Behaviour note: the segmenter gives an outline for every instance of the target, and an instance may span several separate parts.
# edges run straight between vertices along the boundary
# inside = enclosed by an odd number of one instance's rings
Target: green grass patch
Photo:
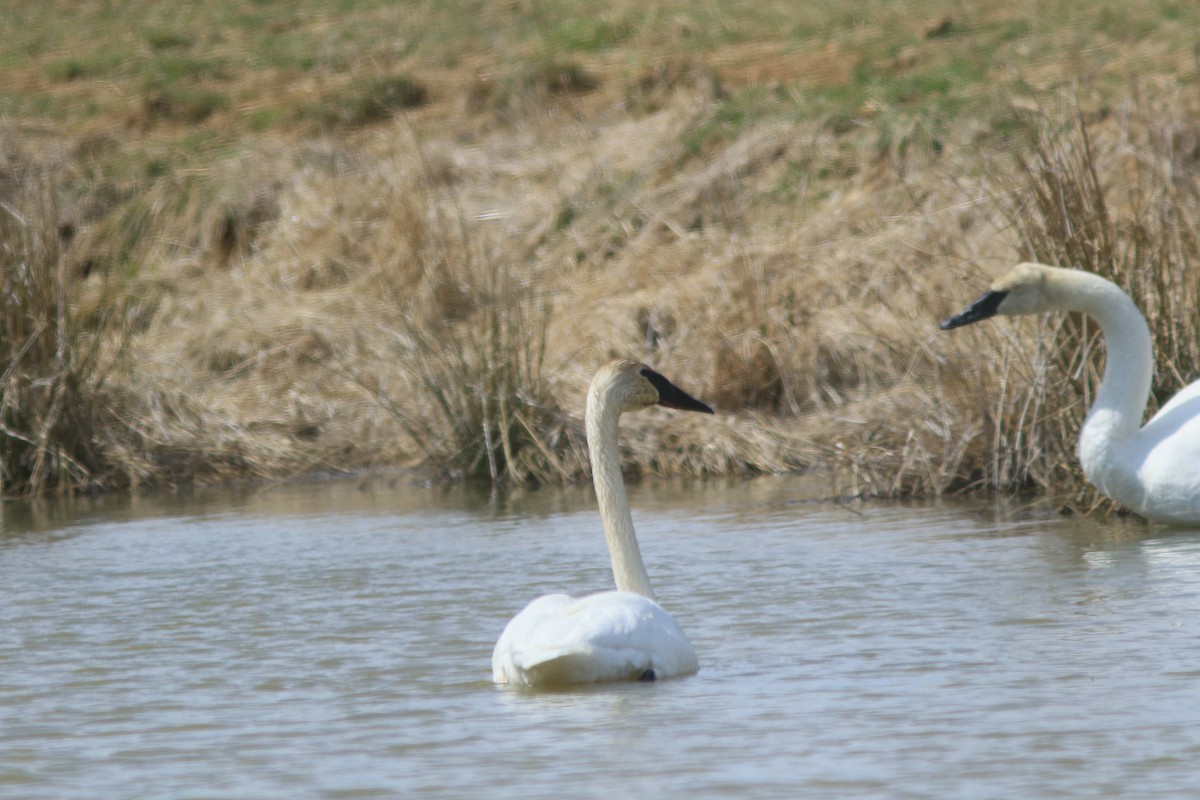
[[[228,108],[231,102],[229,96],[220,92],[201,88],[185,86],[171,86],[163,88],[151,88],[146,91],[142,100],[142,112],[148,120],[181,122],[189,124],[195,124],[203,122],[215,114]]]
[[[587,92],[599,87],[599,80],[582,66],[575,62],[562,60],[547,60],[532,65],[523,75],[520,82],[524,89],[544,92],[548,94],[575,94]]]
[[[147,31],[144,35],[144,39],[151,49],[158,51],[185,49],[191,48],[195,43],[195,36],[189,32],[168,28]]]
[[[255,133],[262,133],[279,126],[285,118],[283,110],[275,107],[255,109],[246,116],[245,123],[248,130]]]
[[[631,21],[615,21],[604,18],[581,18],[577,17],[566,20],[558,25],[551,35],[554,42],[565,50],[577,52],[597,52],[613,49],[627,40],[636,32],[637,26]]]
[[[118,75],[124,70],[130,59],[129,53],[122,50],[105,47],[82,54],[53,59],[45,65],[45,74],[52,80],[59,82],[66,82],[87,79],[109,77]]]
[[[326,94],[320,101],[300,111],[299,118],[325,126],[356,127],[388,119],[393,113],[418,107],[428,102],[429,94],[425,86],[407,75],[378,77],[362,84]]]
[[[230,79],[234,71],[231,66],[225,59],[213,56],[197,57],[187,54],[166,53],[157,55],[140,68],[145,76],[145,81],[161,85],[183,82],[198,82]]]
[[[682,140],[684,159],[703,155],[712,149],[733,140],[750,124],[765,117],[769,105],[764,102],[764,95],[772,94],[763,90],[741,90],[722,99],[708,119],[688,132]]]

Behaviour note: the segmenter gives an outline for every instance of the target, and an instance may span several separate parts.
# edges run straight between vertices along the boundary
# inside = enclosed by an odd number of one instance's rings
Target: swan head
[[[600,369],[593,380],[590,395],[606,394],[615,399],[622,412],[638,410],[656,405],[672,409],[712,414],[712,408],[688,394],[652,368],[638,362],[619,360],[611,362]]]
[[[1053,273],[1064,270],[1033,263],[1023,263],[1014,267],[994,282],[985,293],[963,311],[941,322],[940,329],[949,330],[984,320],[997,315],[1012,316],[1040,313],[1060,306],[1053,295]]]

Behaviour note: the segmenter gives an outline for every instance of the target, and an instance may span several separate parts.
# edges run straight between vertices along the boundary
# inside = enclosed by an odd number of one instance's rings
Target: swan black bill
[[[945,320],[940,323],[941,330],[949,330],[984,320],[993,316],[997,313],[999,306],[1008,293],[1004,291],[995,291],[989,290],[962,312]]]
[[[659,405],[668,408],[685,411],[693,411],[710,414],[714,413],[711,407],[689,395],[660,374],[649,368],[643,368],[640,373],[649,380],[659,394]]]

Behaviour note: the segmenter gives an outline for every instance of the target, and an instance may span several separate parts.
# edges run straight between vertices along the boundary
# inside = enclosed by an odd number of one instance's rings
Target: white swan
[[[1141,426],[1152,378],[1152,340],[1145,320],[1131,299],[1114,284],[1100,276],[1077,270],[1024,262],[1010,270],[970,307],[940,324],[944,331],[998,315],[1023,315],[1055,310],[1083,312],[1100,324],[1106,343],[1106,363],[1101,385],[1080,432],[1078,453],[1085,475],[1101,492],[1150,520],[1176,524],[1200,524],[1200,380],[1189,384],[1164,405],[1145,426]]]
[[[655,600],[635,536],[617,450],[618,419],[621,413],[654,405],[712,414],[712,408],[696,400],[644,364],[618,360],[602,367],[593,378],[586,400],[585,421],[594,484],[617,589],[578,598],[556,593],[537,598],[508,623],[494,649],[492,664],[494,682],[524,685],[573,684],[623,680],[649,680],[693,673],[699,668],[694,648],[672,617]]]

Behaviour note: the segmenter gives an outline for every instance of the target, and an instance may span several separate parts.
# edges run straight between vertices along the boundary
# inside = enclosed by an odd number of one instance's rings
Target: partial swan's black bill
[[[686,411],[694,411],[703,413],[714,414],[713,409],[704,403],[692,397],[660,374],[650,368],[643,368],[641,372],[651,383],[659,393],[659,405],[669,408]]]
[[[949,330],[990,318],[996,314],[999,306],[1008,293],[1003,291],[993,291],[989,290],[962,312],[941,322],[939,327],[943,330]]]

